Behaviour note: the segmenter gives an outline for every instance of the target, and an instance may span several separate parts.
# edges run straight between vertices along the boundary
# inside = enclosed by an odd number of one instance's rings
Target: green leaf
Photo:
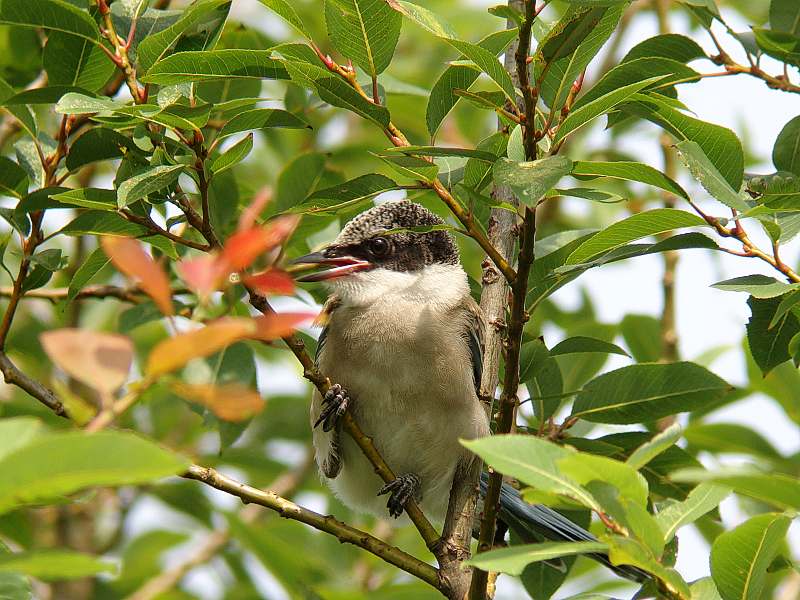
[[[102,97],[97,98],[74,92],[68,92],[61,97],[55,107],[56,113],[63,114],[84,114],[97,113],[118,110],[126,105],[123,103],[114,101],[108,98]]]
[[[755,215],[763,212],[765,207],[773,210],[792,211],[800,211],[800,178],[789,172],[780,171],[773,174],[749,178],[747,185],[747,191],[758,195],[756,199],[759,205],[747,211],[744,216]]]
[[[385,176],[378,174],[367,174],[335,186],[316,191],[303,202],[291,208],[290,212],[301,213],[324,214],[335,214],[343,210],[351,209],[381,193],[398,188],[396,182]]]
[[[559,127],[552,141],[553,145],[557,144],[568,135],[585,125],[597,117],[605,114],[644,88],[664,79],[663,74],[626,85],[609,92],[598,98],[575,108],[569,114]]]
[[[73,276],[70,281],[68,290],[67,301],[71,302],[84,287],[90,283],[94,278],[104,267],[110,263],[110,259],[103,253],[102,249],[98,247],[82,262]]]
[[[706,577],[695,581],[690,586],[692,600],[723,600],[719,593],[713,580],[711,577]]]
[[[685,63],[706,56],[705,52],[699,44],[690,38],[679,34],[669,33],[651,37],[636,45],[622,58],[621,63],[629,62],[640,58],[657,57],[662,57]]]
[[[282,18],[304,37],[311,39],[309,34],[290,2],[286,0],[259,0],[260,3],[264,5],[277,14]]]
[[[36,116],[30,108],[24,105],[24,102],[8,102],[20,94],[15,93],[15,89],[0,77],[0,96],[1,104],[12,115],[17,119],[21,127],[33,138],[38,138],[38,126],[36,120]]]
[[[559,110],[563,105],[575,80],[597,54],[616,28],[626,8],[625,4],[618,4],[608,8],[571,8],[554,28],[553,32],[563,31],[565,26],[577,13],[589,15],[584,17],[590,23],[594,21],[593,17],[602,12],[600,18],[573,52],[548,62],[544,60],[540,49],[535,56],[535,76],[540,79],[544,73],[541,94],[542,98],[551,109]],[[549,34],[539,44],[541,50],[547,39],[552,39],[553,35]]]
[[[20,573],[46,581],[54,581],[90,577],[100,573],[116,571],[115,563],[105,561],[91,555],[63,550],[38,550],[40,551],[23,552],[8,554],[0,554],[0,573]]]
[[[456,39],[456,34],[448,24],[444,22],[432,12],[423,6],[402,0],[387,0],[391,7],[420,26],[427,30],[434,35],[446,39]]]
[[[426,111],[426,121],[429,133],[433,136],[447,115],[459,101],[460,97],[455,90],[467,90],[478,78],[480,74],[474,69],[466,66],[456,65],[450,65],[435,82],[430,94]],[[518,33],[512,29],[493,33],[488,35],[477,43],[478,46],[496,55],[505,50]]]
[[[731,488],[738,493],[752,497],[785,510],[797,511],[800,507],[800,479],[777,473],[767,473],[748,467],[731,467],[711,471],[695,468],[680,469],[671,475],[673,480],[681,482],[711,482]]]
[[[253,148],[253,133],[249,133],[248,135],[221,154],[212,162],[210,169],[213,174],[217,175],[231,168],[243,160],[249,155]]]
[[[97,42],[99,35],[98,27],[88,13],[67,2],[60,0],[37,0],[33,2],[26,0],[3,0],[0,4],[0,24],[4,24],[28,27],[42,28],[65,33],[84,38],[93,42]]]
[[[775,325],[781,321],[783,317],[788,311],[793,309],[800,301],[800,291],[795,291],[782,297],[781,296],[781,301],[777,308],[773,317],[769,324],[769,329],[772,329]]]
[[[493,153],[477,149],[448,147],[430,146],[421,146],[411,145],[407,146],[395,147],[384,150],[385,153],[396,153],[411,154],[421,156],[435,156],[439,157],[446,156],[451,156],[468,157],[487,162],[493,163],[497,160],[497,156]]]
[[[725,291],[741,292],[745,292],[759,299],[770,298],[781,296],[798,288],[800,284],[789,284],[775,279],[775,278],[759,274],[753,274],[734,278],[715,283],[711,287]]]
[[[624,367],[601,375],[589,382],[577,396],[573,408],[572,415],[592,422],[624,424],[650,421],[682,412],[691,411],[718,400],[731,389],[728,383],[701,366],[687,362],[664,364],[640,364]]]
[[[497,59],[497,54],[478,45],[458,39],[449,27],[445,25],[432,13],[421,6],[400,0],[391,0],[390,6],[422,27],[445,41],[474,63],[496,83],[512,103],[516,103],[517,94],[510,76],[503,66]]]
[[[385,70],[390,63],[399,38],[403,18],[383,0],[325,0],[325,14],[328,33],[334,46],[342,55],[349,58],[373,77]]]
[[[8,158],[0,156],[0,194],[12,196],[20,198],[27,194],[28,184],[28,175],[24,169],[15,162]]]
[[[800,176],[800,115],[792,119],[784,125],[777,137],[772,152],[772,159],[776,169],[790,172],[796,175]]]
[[[627,458],[626,463],[635,469],[640,469],[650,462],[657,456],[661,454],[676,443],[681,437],[682,433],[682,429],[679,423],[674,423],[651,438],[649,441],[635,449],[633,453]]]
[[[608,537],[609,559],[613,565],[629,564],[640,568],[658,577],[676,597],[689,598],[690,594],[689,587],[676,570],[662,566],[644,545],[636,540],[615,535]]]
[[[94,127],[85,132],[72,143],[67,154],[66,164],[69,171],[73,172],[90,163],[122,157],[130,153],[139,154],[139,150],[130,138],[114,130],[101,127]]]
[[[506,573],[519,576],[528,564],[568,556],[606,552],[608,547],[604,542],[544,542],[532,544],[518,545],[477,554],[465,563],[484,570]]]
[[[800,6],[792,0],[771,0],[770,4],[769,15],[771,29],[775,31],[787,32],[800,37]]]
[[[696,142],[689,140],[683,140],[675,145],[681,158],[696,180],[700,182],[707,192],[713,197],[727,206],[746,213],[749,207],[742,197],[733,189],[707,157],[703,150]]]
[[[41,436],[1,459],[0,468],[5,475],[0,482],[0,514],[15,507],[55,499],[88,487],[128,485],[151,482],[166,476],[181,474],[189,464],[186,460],[135,434],[119,431],[107,431],[90,434],[75,431]]]
[[[150,168],[145,171],[131,177],[122,182],[117,189],[117,204],[119,208],[123,208],[142,198],[166,188],[176,182],[184,169],[184,165],[163,165]]]
[[[565,15],[547,34],[540,42],[536,58],[547,64],[555,60],[566,57],[575,52],[579,46],[598,25],[606,11],[601,8],[585,9],[575,9],[571,7]]]
[[[139,71],[145,75],[153,65],[166,56],[185,33],[193,29],[210,29],[216,23],[224,22],[229,12],[232,0],[206,0],[188,6],[184,11],[182,16],[176,23],[156,33],[149,35],[137,46],[137,60]]]
[[[768,513],[751,518],[731,531],[725,532],[718,536],[712,545],[710,562],[712,577],[723,599],[759,600],[763,598],[762,591],[766,582],[767,568],[779,551],[792,520],[784,514]]]
[[[752,30],[758,47],[765,53],[780,61],[797,66],[800,65],[800,36],[791,33],[772,30],[753,26]]]
[[[567,265],[583,263],[590,259],[610,250],[620,247],[627,243],[650,236],[681,228],[690,227],[706,226],[708,224],[701,218],[688,212],[667,208],[662,208],[642,212],[622,220],[599,232],[575,249],[566,261]]]
[[[154,83],[160,85],[171,85],[189,82],[246,79],[279,79],[284,80],[290,78],[282,62],[271,57],[272,50],[222,49],[210,51],[189,51],[173,54],[155,63],[141,79],[146,83]]]
[[[648,315],[627,314],[620,323],[620,330],[627,346],[637,362],[656,362],[662,357],[662,342],[660,321]]]
[[[111,190],[95,188],[80,188],[51,195],[52,199],[64,204],[77,206],[99,210],[116,211],[117,207],[117,195],[115,191]]]
[[[529,162],[517,162],[504,158],[499,159],[493,166],[493,181],[497,185],[510,187],[520,202],[528,206],[535,206],[547,192],[555,186],[562,177],[570,173],[573,164],[571,160],[562,156],[553,156]]]
[[[666,542],[672,540],[678,530],[685,525],[692,523],[704,515],[718,507],[721,502],[731,493],[730,488],[708,483],[701,483],[692,490],[684,501],[671,503],[664,508],[656,515],[656,519],[663,533]]]
[[[571,197],[580,198],[604,204],[612,204],[625,201],[625,198],[617,194],[591,188],[575,188],[563,189],[555,188],[554,192],[558,195]]]
[[[81,87],[92,92],[102,88],[114,73],[117,67],[109,58],[101,48],[99,43],[61,32],[53,31],[48,37],[44,50],[42,59],[44,68],[47,73],[49,85],[61,85]]]
[[[617,354],[625,356],[630,356],[624,350],[615,344],[591,337],[583,336],[574,336],[565,339],[554,346],[549,352],[550,356],[555,356],[564,354],[585,353],[600,353]]]
[[[782,457],[769,441],[753,430],[742,425],[730,423],[692,423],[683,434],[690,446],[714,453],[725,453],[748,454],[762,457],[771,460],[780,460]]]
[[[228,136],[237,133],[250,130],[272,128],[292,128],[299,129],[311,127],[307,122],[293,114],[281,109],[257,108],[237,114],[224,125],[218,134],[217,139],[223,139]]]
[[[44,430],[40,421],[32,417],[11,417],[0,420],[0,459],[19,448],[24,446],[30,442],[37,436],[42,434]],[[0,557],[2,557],[2,552],[0,549]]]
[[[480,457],[488,464],[505,475],[515,478],[542,491],[566,496],[575,500],[587,507],[598,512],[602,510],[598,503],[589,492],[573,479],[561,473],[557,465],[558,461],[572,455],[574,451],[533,436],[513,435],[497,435],[470,441],[461,440],[462,444]]]
[[[33,596],[30,580],[22,574],[14,573],[4,573],[0,575],[0,597],[6,600],[31,600]],[[0,540],[0,557],[11,553],[7,546]]]
[[[377,105],[366,99],[338,76],[314,64],[298,61],[286,61],[285,66],[293,81],[314,89],[322,100],[332,105],[349,110],[364,118],[372,121],[383,128],[388,126],[390,119],[389,111],[383,106]]]
[[[623,110],[654,122],[680,140],[690,140],[697,143],[728,184],[735,190],[739,190],[743,177],[744,156],[741,143],[735,134],[729,129],[690,117],[680,112],[668,104],[662,97],[640,94],[634,97],[634,101],[624,104]]]
[[[571,174],[575,176],[607,177],[644,183],[658,188],[686,199],[690,198],[682,187],[661,172],[643,163],[626,161],[602,162],[574,161]]]
[[[399,174],[417,180],[431,182],[436,178],[439,168],[436,164],[414,156],[390,156],[376,155]]]
[[[752,356],[764,376],[777,366],[791,358],[788,348],[790,340],[800,331],[800,320],[792,311],[786,312],[780,321],[770,328],[772,322],[781,302],[779,298],[769,298],[759,299],[751,296],[747,302],[751,312],[751,316],[746,326],[748,343]]]
[[[82,213],[59,231],[65,235],[74,236],[91,234],[100,235],[114,235],[126,237],[138,237],[147,235],[151,232],[143,226],[128,221],[116,213],[104,211],[89,210]]]
[[[578,452],[572,452],[562,458],[557,458],[556,463],[560,472],[586,487],[595,494],[595,483],[609,484],[615,488],[614,494],[631,501],[643,510],[646,506],[648,495],[648,486],[645,478],[632,467],[622,462],[607,457]],[[602,505],[607,508],[600,496],[595,495]]]

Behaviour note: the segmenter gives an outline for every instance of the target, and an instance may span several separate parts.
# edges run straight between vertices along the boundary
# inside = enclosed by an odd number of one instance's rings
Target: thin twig
[[[329,515],[325,516],[302,507],[273,492],[261,490],[239,482],[218,472],[214,469],[195,465],[191,465],[183,477],[200,481],[210,486],[238,497],[246,503],[255,503],[277,512],[283,517],[298,521],[334,536],[341,542],[355,545],[367,551],[438,589],[440,584],[436,568],[369,534],[348,525]]]

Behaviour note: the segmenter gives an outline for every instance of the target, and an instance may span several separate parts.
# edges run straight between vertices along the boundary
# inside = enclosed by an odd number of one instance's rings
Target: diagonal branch
[[[271,491],[264,491],[239,482],[218,472],[213,469],[192,464],[183,477],[200,481],[219,490],[236,496],[246,503],[255,503],[275,511],[283,517],[298,521],[335,536],[340,542],[353,544],[371,553],[385,561],[413,575],[437,589],[441,589],[437,569],[368,533],[350,526],[329,515],[325,516],[302,507]]]

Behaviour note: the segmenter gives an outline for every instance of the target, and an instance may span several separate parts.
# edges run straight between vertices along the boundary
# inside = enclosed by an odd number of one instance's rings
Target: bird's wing
[[[324,476],[330,479],[336,478],[341,469],[341,459],[339,451],[340,433],[338,426],[329,432],[322,431],[322,427],[313,428],[312,435],[316,461]],[[318,318],[318,322],[326,323],[339,303],[339,299],[335,296],[331,296],[326,302]],[[322,409],[322,396],[318,390],[314,390],[311,406],[311,422],[313,426]],[[327,325],[322,329],[319,337],[315,354],[315,364],[319,366],[320,357],[325,345],[328,333]]]
[[[469,296],[465,304],[467,315],[466,326],[464,332],[466,338],[469,346],[476,395],[480,398],[480,388],[482,376],[485,320],[480,306]]]

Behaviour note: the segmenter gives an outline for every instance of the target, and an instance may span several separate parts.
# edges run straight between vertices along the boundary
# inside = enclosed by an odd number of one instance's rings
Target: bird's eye
[[[374,256],[379,257],[383,257],[389,252],[390,246],[389,241],[382,237],[377,237],[369,240],[368,243],[368,249],[370,253]]]

